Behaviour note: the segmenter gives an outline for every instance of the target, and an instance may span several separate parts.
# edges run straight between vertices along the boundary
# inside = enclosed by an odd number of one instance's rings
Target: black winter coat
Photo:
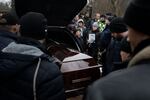
[[[118,40],[114,38],[113,37],[106,51],[106,55],[105,62],[103,70],[103,74],[106,75],[113,71],[115,69],[115,65],[118,63],[122,62],[120,53],[121,51],[121,40]]]
[[[98,42],[100,39],[100,35],[101,37],[99,30],[95,30],[97,31],[89,31],[88,35],[91,34],[95,34],[95,41],[91,42],[93,43],[88,43],[88,55],[92,56],[97,62],[98,52]],[[89,37],[88,36],[88,38],[89,38]]]
[[[106,50],[111,41],[111,36],[112,38],[111,33],[111,32],[109,28],[109,26],[108,24],[102,33],[101,31],[101,35],[100,38],[98,42],[98,46],[101,52],[105,50],[105,48]]]
[[[112,73],[105,77],[97,81],[88,88],[87,93],[85,97],[85,100],[150,100],[150,87],[149,89],[150,81],[150,77],[149,79],[150,73],[150,44],[149,46],[150,41],[150,40],[143,42],[140,46],[136,47],[139,49],[134,51],[138,51],[131,61],[130,62],[128,66],[129,68],[124,70],[120,70]],[[144,44],[149,44],[147,45]]]
[[[18,37],[13,33],[7,32],[9,31],[0,30],[0,51],[4,48],[10,43],[14,41],[17,41],[18,39]]]
[[[63,83],[62,75],[58,67],[53,63],[52,62],[51,57],[48,56],[40,49],[34,46],[30,45],[23,44],[17,43],[14,41],[4,47],[0,53],[0,100],[34,100],[35,96],[37,99],[35,100],[65,100],[64,86]],[[13,40],[12,38],[9,40]]]

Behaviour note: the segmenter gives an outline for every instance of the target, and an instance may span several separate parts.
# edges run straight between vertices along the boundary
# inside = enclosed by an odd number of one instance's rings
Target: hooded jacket
[[[101,79],[97,81],[88,88],[87,91],[85,98],[85,100],[150,100],[150,87],[149,89],[150,80],[149,75],[150,77],[150,40],[144,40],[146,41],[142,41],[135,50],[134,52],[134,56],[130,62],[127,69],[117,71],[112,73]]]
[[[9,43],[5,48],[4,47],[0,53],[0,99],[3,100],[65,100],[64,91],[63,81],[61,73],[59,70],[58,66],[57,66],[53,63],[52,62],[47,55],[38,48],[34,46],[31,45],[21,44],[14,42]]]

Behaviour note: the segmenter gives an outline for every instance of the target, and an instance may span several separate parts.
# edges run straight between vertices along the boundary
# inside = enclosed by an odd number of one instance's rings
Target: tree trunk
[[[104,14],[110,12],[117,15],[118,16],[122,16],[123,15],[130,0],[94,0],[93,4],[92,5],[92,9],[93,15],[98,12],[102,14]]]

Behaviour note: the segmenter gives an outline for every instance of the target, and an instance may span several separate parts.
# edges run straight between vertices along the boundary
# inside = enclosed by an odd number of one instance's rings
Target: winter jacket
[[[112,38],[111,33],[109,27],[109,25],[107,25],[105,29],[104,29],[102,33],[101,31],[101,35],[98,42],[99,53],[98,51],[99,63],[105,66],[102,67],[106,66],[105,65],[106,51],[107,48],[111,41],[111,36]],[[103,67],[103,69],[104,69],[104,68]]]
[[[76,37],[77,42],[79,43],[79,47],[81,48],[81,52],[85,52],[85,45],[82,37]]]
[[[100,49],[100,51],[104,51],[108,46],[111,40],[111,32],[108,25],[107,25],[103,32],[101,32],[101,36],[98,42],[98,46]]]
[[[89,38],[87,41],[88,41],[88,54],[91,56],[97,61],[98,53],[98,42],[100,38],[101,35],[100,34],[99,30],[95,30],[97,31],[89,31],[88,34],[89,35],[92,34],[94,35],[94,38],[95,40],[90,39],[89,37],[88,35],[88,39]]]
[[[14,41],[17,41],[18,38],[17,37],[14,33],[8,32],[9,31],[0,30],[0,50],[2,50],[4,48],[10,43]]]
[[[106,51],[106,56],[105,60],[104,73],[106,75],[113,71],[114,68],[115,70],[115,65],[118,63],[122,62],[120,53],[121,51],[121,39],[117,40],[116,38],[112,38],[112,39]]]
[[[150,80],[149,75],[150,77],[150,40],[143,41],[134,51],[135,55],[130,62],[127,69],[121,70],[114,72],[103,78],[98,80],[87,89],[87,93],[85,97],[85,100],[150,100],[150,87],[149,89]]]
[[[54,64],[52,58],[45,54],[43,49],[42,51],[42,47],[33,41],[31,43],[31,41],[27,39],[22,41],[22,39],[14,36],[10,36],[13,34],[8,32],[7,36],[3,36],[7,34],[1,34],[0,37],[5,40],[11,40],[9,41],[4,41],[0,44],[4,44],[3,47],[0,52],[0,100],[65,100],[64,86],[63,83],[62,75],[57,65]]]

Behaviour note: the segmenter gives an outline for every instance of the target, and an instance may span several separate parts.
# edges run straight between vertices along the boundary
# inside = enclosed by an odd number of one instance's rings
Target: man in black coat
[[[116,66],[115,65],[119,63],[121,63],[121,54],[120,56],[121,48],[121,42],[124,36],[124,33],[125,35],[127,31],[127,27],[126,25],[121,17],[118,17],[114,18],[111,22],[109,28],[110,26],[110,30],[111,32],[112,38],[106,50],[106,55],[103,73],[103,75],[107,75],[108,74],[116,69]]]
[[[129,5],[124,16],[124,19],[129,28],[128,32],[129,34],[129,38],[133,52],[133,57],[131,61],[130,61],[127,69],[114,72],[103,78],[97,81],[88,88],[87,93],[85,97],[85,100],[150,100],[150,87],[149,89],[150,81],[150,77],[149,79],[150,73],[150,35],[149,28],[150,18],[149,20],[150,14],[150,1],[148,0],[132,0]]]
[[[12,39],[8,45],[4,47],[0,53],[0,99],[3,100],[63,100],[67,99],[65,97],[63,81],[61,71],[60,73],[59,67],[55,64],[53,62],[52,58],[46,54],[43,47],[40,42],[39,42],[32,38],[19,38],[17,37]],[[45,24],[46,26],[45,19],[46,19],[42,14],[38,13],[36,14],[38,15],[32,16],[34,20],[33,20],[32,24],[38,18],[38,22],[34,25],[37,26],[41,26],[37,29],[36,33],[37,32],[36,36],[40,39],[44,38],[45,34]],[[30,34],[35,35],[34,31],[29,31]],[[4,38],[12,38],[8,36]],[[35,30],[32,27],[31,30]],[[27,19],[26,22],[28,21]]]
[[[0,17],[0,50],[1,50],[11,42],[17,39],[17,34],[19,31],[18,19],[17,18],[13,13],[9,12],[4,14]]]

